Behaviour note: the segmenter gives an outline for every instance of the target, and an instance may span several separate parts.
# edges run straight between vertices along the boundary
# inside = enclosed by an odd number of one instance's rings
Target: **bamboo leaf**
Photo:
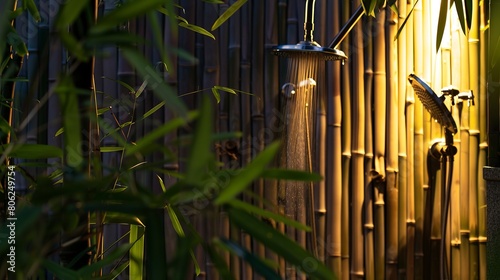
[[[114,28],[122,23],[134,18],[144,15],[150,11],[159,8],[164,2],[164,0],[143,0],[139,1],[127,1],[119,7],[101,17],[99,21],[91,28],[90,33],[94,34],[103,32],[111,28]]]
[[[28,159],[36,159],[57,158],[62,158],[64,152],[60,148],[53,146],[41,144],[20,144],[22,145],[15,146],[9,154],[9,156],[17,158]],[[7,149],[0,146],[0,150],[2,153]]]
[[[448,0],[441,0],[440,12],[439,14],[437,30],[436,39],[436,52],[439,50],[443,36],[446,25],[446,20],[448,12]]]
[[[22,57],[28,54],[28,50],[26,45],[22,38],[19,35],[15,29],[11,26],[9,26],[9,30],[7,34],[7,43],[12,46],[12,47],[17,55]]]
[[[406,24],[408,20],[412,14],[418,1],[419,0],[415,1],[413,6],[412,7],[410,11],[407,15],[405,19],[399,28],[395,36],[394,40],[396,40],[399,36]]]
[[[227,210],[230,220],[238,227],[246,232],[266,247],[273,251],[290,263],[300,268],[303,272],[316,279],[324,279],[326,280],[337,279],[330,270],[310,253],[286,236],[272,227],[262,222],[250,214],[238,209],[230,207]]]
[[[116,152],[123,151],[124,149],[124,147],[119,147],[107,146],[103,146],[101,147],[100,148],[100,152],[106,153],[109,152]]]
[[[112,251],[107,253],[103,259],[82,268],[78,270],[79,276],[80,274],[83,278],[80,279],[91,279],[93,274],[106,266],[112,264],[117,260],[121,258],[129,252],[133,246],[134,246],[135,242],[130,242],[117,247],[117,248]],[[64,279],[72,279],[70,278],[61,278]],[[132,279],[137,279],[136,277]]]
[[[280,145],[277,141],[271,144],[263,151],[251,162],[229,182],[228,186],[222,190],[218,196],[215,200],[215,203],[218,205],[228,202],[244,190],[247,186],[261,175],[267,167],[267,165],[271,162],[278,151]]]
[[[197,113],[189,113],[187,120],[183,118],[176,118],[169,121],[146,135],[142,138],[138,140],[135,144],[131,144],[126,147],[126,156],[131,155],[140,151],[147,148],[157,140],[170,132],[186,124],[190,120],[196,117]]]
[[[134,66],[140,75],[144,80],[148,80],[148,85],[153,91],[161,100],[168,101],[166,104],[172,111],[177,113],[182,116],[186,116],[187,112],[187,108],[181,101],[178,97],[176,93],[168,86],[166,84],[156,71],[150,65],[145,59],[137,50],[129,49],[123,49],[123,53],[132,66]],[[138,1],[139,4],[143,2]]]
[[[68,28],[74,22],[85,7],[88,7],[89,0],[68,0],[61,7],[57,17],[55,26],[59,30],[64,30]]]
[[[218,89],[216,90],[221,90],[235,95],[237,94],[235,90],[234,89],[222,86],[215,86],[212,88]]]
[[[211,33],[205,29],[199,26],[187,23],[188,22],[180,22],[179,25],[180,26],[184,28],[188,29],[195,32],[206,36],[211,38],[215,40],[215,36]]]
[[[35,21],[38,22],[41,20],[40,14],[33,0],[24,0],[23,3],[23,4],[25,7],[29,12]]]
[[[246,0],[238,0],[232,4],[214,23],[212,26],[211,30],[213,31],[219,27],[225,22],[248,1]]]
[[[466,22],[464,5],[463,4],[463,0],[451,0],[452,5],[454,2],[455,6],[461,28],[464,34],[467,34]]]
[[[217,239],[213,242],[221,247],[232,253],[248,263],[252,266],[254,270],[266,279],[276,279],[278,280],[282,278],[277,274],[275,270],[271,268],[263,261],[242,247],[238,244],[230,240],[224,239]]]
[[[190,148],[190,155],[187,163],[186,176],[186,182],[195,184],[202,181],[202,177],[205,172],[210,160],[212,159],[211,148],[212,118],[212,108],[206,97],[204,98],[201,105],[200,114],[199,118],[197,119],[196,130],[195,130],[192,144]]]
[[[237,208],[245,211],[251,213],[267,218],[271,219],[277,222],[280,222],[286,225],[291,226],[298,229],[306,231],[311,231],[310,227],[292,219],[290,219],[282,215],[268,211],[259,207],[252,205],[237,199],[235,199],[228,202],[228,204],[235,208]]]
[[[77,91],[68,77],[64,77],[56,89],[60,101],[60,105],[63,118],[65,149],[65,158],[68,165],[72,167],[75,167],[81,164],[83,160],[80,135],[81,135],[79,108],[77,95]]]
[[[57,278],[62,279],[84,279],[79,273],[71,269],[64,267],[61,265],[48,259],[44,259],[42,263],[43,267],[44,267],[49,271],[53,273]]]
[[[142,117],[142,119],[145,119],[160,109],[165,105],[165,101],[163,101],[161,102],[146,112]]]
[[[312,173],[300,170],[294,170],[280,169],[270,168],[272,169],[267,169],[262,173],[261,177],[268,179],[290,180],[299,181],[309,181],[307,182],[313,181],[317,182],[322,180],[323,178],[322,176],[316,173]]]
[[[166,207],[168,215],[169,215],[172,226],[177,234],[181,237],[185,237],[185,234],[181,224],[174,210],[173,210],[171,205],[167,205]]]
[[[129,254],[130,258],[129,269],[129,279],[139,279],[137,280],[143,279],[143,274],[144,264],[143,266],[144,258],[144,232],[145,228],[142,226],[130,225],[130,229],[129,242],[134,245],[130,249]]]
[[[217,104],[220,103],[220,95],[217,89],[215,88],[213,88],[211,89],[214,96],[217,102]]]

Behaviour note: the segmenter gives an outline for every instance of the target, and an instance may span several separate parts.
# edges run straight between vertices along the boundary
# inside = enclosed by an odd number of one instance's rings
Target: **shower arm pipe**
[[[362,5],[359,5],[358,7],[353,14],[344,25],[339,32],[330,43],[328,47],[332,49],[336,49],[338,46],[345,38],[354,26],[361,18],[365,13],[364,9]]]
[[[309,42],[313,42],[314,21],[314,14],[315,0],[306,0],[305,11],[304,32],[304,41]]]

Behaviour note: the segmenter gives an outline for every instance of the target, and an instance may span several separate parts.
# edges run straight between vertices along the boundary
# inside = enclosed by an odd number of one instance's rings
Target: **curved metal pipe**
[[[315,0],[306,0],[305,11],[304,32],[304,41],[314,42],[313,41],[314,21]]]

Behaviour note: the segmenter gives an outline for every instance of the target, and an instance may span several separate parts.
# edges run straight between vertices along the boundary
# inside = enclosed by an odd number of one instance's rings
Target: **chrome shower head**
[[[455,122],[450,112],[444,103],[442,99],[438,97],[435,93],[427,84],[414,74],[410,74],[408,78],[409,81],[418,97],[423,104],[426,109],[436,121],[444,127],[453,134],[457,133],[457,127]]]
[[[336,60],[343,60],[348,59],[344,52],[336,49],[321,47],[318,43],[309,41],[302,41],[297,44],[293,45],[281,45],[273,48],[273,53],[278,56],[286,57],[290,58],[312,56],[320,58],[325,61]]]

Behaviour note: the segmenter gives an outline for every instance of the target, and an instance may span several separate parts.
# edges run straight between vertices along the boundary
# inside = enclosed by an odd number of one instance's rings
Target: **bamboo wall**
[[[474,1],[474,19],[467,37],[462,32],[454,12],[449,14],[440,50],[436,50],[436,28],[440,1],[420,0],[398,38],[394,39],[407,14],[414,6],[413,1],[398,1],[399,15],[390,9],[381,10],[375,18],[363,17],[339,47],[349,58],[344,62],[325,62],[324,76],[317,89],[319,103],[316,108],[314,167],[325,179],[314,186],[315,238],[307,235],[305,245],[316,250],[318,256],[342,279],[439,279],[439,246],[441,238],[446,238],[447,260],[452,279],[485,279],[485,185],[480,175],[486,163],[486,68],[485,53],[487,43],[486,6],[482,1]],[[220,158],[228,168],[243,166],[269,143],[281,137],[284,114],[281,90],[287,70],[286,62],[271,53],[272,47],[279,44],[295,44],[303,39],[304,0],[254,0],[247,3],[226,23],[214,32],[216,41],[180,27],[178,37],[172,36],[168,19],[158,16],[164,28],[164,41],[168,46],[181,48],[195,56],[196,61],[171,55],[176,69],[163,71],[159,54],[150,47],[141,47],[146,57],[163,72],[167,83],[176,88],[180,95],[202,90],[182,98],[190,108],[196,108],[202,94],[211,94],[210,88],[217,85],[234,88],[251,94],[222,94],[220,103],[213,102],[216,112],[216,129],[221,132],[242,131],[242,139],[219,143]],[[440,226],[442,192],[439,165],[429,159],[428,150],[434,141],[444,138],[443,129],[433,121],[414,93],[407,79],[412,72],[428,82],[438,95],[444,86],[453,85],[463,92],[473,90],[475,103],[457,99],[451,110],[459,130],[454,136],[454,144],[458,149],[454,163],[447,235],[442,237]],[[16,97],[25,107],[24,115],[54,82],[57,74],[66,64],[64,51],[51,32],[50,26],[61,0],[38,0],[43,21],[35,23],[28,18],[19,21],[17,28],[27,38],[30,54],[21,73],[31,81],[17,87]],[[111,127],[129,121],[132,104],[127,90],[112,80],[120,79],[138,88],[142,83],[134,70],[124,62],[119,49],[109,46],[96,65],[96,85],[101,94],[101,108],[113,106],[106,116]],[[202,234],[232,236],[251,251],[278,263],[282,277],[291,279],[296,272],[246,234],[232,230],[224,213],[208,218],[201,215],[203,208],[187,213]],[[359,1],[337,1],[316,1],[314,40],[325,46],[352,14]],[[46,108],[24,128],[28,142],[59,144],[60,138],[55,137],[58,127],[57,99],[51,98]],[[179,4],[187,10],[184,16],[189,22],[209,29],[214,21],[233,1],[219,6],[196,0],[180,0]],[[284,210],[288,202],[283,200],[286,187],[262,180],[254,183],[252,190]],[[133,127],[128,136],[135,140],[172,116],[167,109],[156,112],[154,118],[142,126]],[[230,255],[224,255],[237,279],[258,279],[249,267]],[[152,39],[151,29],[146,20],[138,19],[120,27]],[[217,279],[211,261],[200,251],[196,253],[203,273],[200,278]],[[139,116],[161,101],[147,92],[136,103]],[[150,174],[137,174],[143,183],[159,190],[156,179]],[[180,131],[164,138],[165,145],[171,145],[189,131]],[[37,85],[33,76],[43,59],[49,63],[42,64],[45,70]],[[118,158],[109,153],[103,157],[106,164],[119,165]],[[114,1],[104,1],[100,8],[102,14],[114,8]],[[120,228],[108,228],[108,238],[119,237]],[[165,165],[166,169],[177,170],[183,166],[181,162]],[[115,147],[110,137],[102,144]],[[177,149],[179,159],[188,151]],[[168,228],[167,234],[174,236],[174,231]],[[285,231],[284,225],[274,224],[279,228]],[[48,43],[49,50],[41,48]]]

